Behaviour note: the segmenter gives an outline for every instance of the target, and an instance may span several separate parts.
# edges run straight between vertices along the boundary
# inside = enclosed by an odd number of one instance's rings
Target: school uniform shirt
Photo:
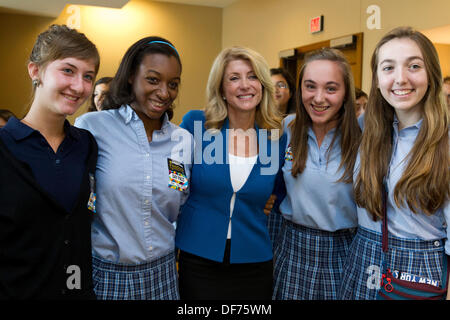
[[[34,177],[40,186],[70,213],[77,200],[78,194],[72,190],[78,190],[81,183],[86,161],[89,154],[89,138],[87,134],[82,134],[65,119],[64,126],[65,137],[55,153],[40,132],[23,123],[13,116],[4,128],[1,137],[8,149],[14,156],[18,160],[28,164],[33,173]]]
[[[304,171],[295,178],[291,175],[293,156],[290,145],[291,135],[289,123],[295,119],[295,115],[290,115],[285,118],[284,126],[288,141],[285,157],[285,162],[282,169],[287,193],[280,206],[280,210],[284,218],[294,223],[310,228],[333,232],[339,230],[357,227],[357,216],[352,184],[337,182],[342,176],[344,169],[338,170],[341,159],[340,136],[337,136],[331,149],[327,152],[332,141],[335,129],[329,130],[319,148],[316,137],[312,129],[308,129],[308,154]]]
[[[97,214],[93,222],[92,235],[93,255],[114,263],[137,264],[156,260],[173,252],[175,232],[174,223],[177,219],[180,208],[188,196],[193,140],[190,134],[169,121],[165,114],[161,129],[153,131],[152,142],[148,141],[143,122],[129,105],[123,105],[119,109],[107,110],[85,114],[76,120],[75,125],[89,130],[95,137],[99,146],[99,155],[96,174],[98,201],[97,199]]]
[[[88,206],[91,196],[95,191],[91,182],[95,170],[97,155],[97,146],[95,140],[89,132],[73,127],[66,121],[64,125],[66,136],[55,154],[39,132],[13,118],[0,132],[0,299],[94,299],[92,279],[91,230],[92,218],[95,214],[95,206]]]
[[[394,188],[401,177],[408,163],[407,156],[413,146],[422,124],[423,119],[419,120],[416,124],[399,130],[398,128],[399,120],[395,117],[393,124],[393,135],[392,154],[388,171],[386,178],[388,197],[387,198],[387,206],[388,228],[389,234],[400,238],[428,240],[436,240],[448,238],[449,234],[449,229],[447,225],[450,220],[450,206],[449,202],[433,214],[429,216],[420,211],[416,214],[411,211],[405,202],[403,207],[397,207],[394,200]],[[359,225],[367,229],[381,233],[382,220],[373,221],[372,216],[363,208],[357,207]],[[355,166],[355,173],[354,177],[356,178],[360,165],[359,153],[357,159]],[[450,255],[450,244],[448,240],[445,245],[445,252]]]

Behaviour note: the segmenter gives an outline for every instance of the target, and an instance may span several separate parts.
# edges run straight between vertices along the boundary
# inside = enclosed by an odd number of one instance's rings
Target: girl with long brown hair
[[[353,231],[357,225],[356,207],[353,197],[352,183],[353,169],[357,153],[361,132],[356,119],[355,108],[354,83],[350,66],[343,54],[338,50],[326,48],[311,53],[305,57],[305,62],[300,72],[296,115],[290,115],[284,120],[288,139],[288,145],[282,170],[286,187],[287,195],[280,205],[280,211],[283,216],[283,224],[274,246],[275,265],[273,298],[285,300],[324,300],[337,299],[343,263],[353,237]]]
[[[442,96],[442,76],[437,53],[432,43],[423,34],[408,27],[399,27],[384,36],[376,47],[371,60],[372,74],[372,86],[365,114],[363,135],[354,175],[355,200],[358,206],[358,230],[344,269],[341,297],[345,299],[376,299],[384,266],[389,266],[391,270],[398,270],[399,276],[408,275],[429,282],[437,283],[441,281],[444,253],[450,253],[449,244],[445,244],[450,213],[448,201],[449,197],[449,160],[448,109]],[[388,249],[383,255],[382,242],[382,220],[387,221]],[[382,218],[385,204],[387,218]]]

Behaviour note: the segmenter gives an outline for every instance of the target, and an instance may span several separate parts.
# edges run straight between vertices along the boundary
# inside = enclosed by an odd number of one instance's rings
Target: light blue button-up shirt
[[[305,170],[295,178],[291,175],[292,161],[288,159],[292,154],[290,150],[291,130],[287,125],[295,118],[295,114],[285,118],[284,127],[288,140],[287,155],[285,163],[282,169],[286,186],[287,194],[280,206],[283,217],[297,224],[311,228],[333,232],[338,230],[357,227],[356,205],[354,201],[352,185],[336,181],[340,179],[344,171],[342,168],[338,170],[341,159],[340,136],[337,137],[328,156],[327,151],[331,143],[335,130],[329,130],[319,148],[314,131],[309,127],[308,136],[308,155]]]
[[[388,226],[389,234],[402,238],[410,239],[435,240],[447,238],[449,230],[446,226],[446,221],[450,221],[450,207],[448,203],[432,215],[428,216],[421,212],[415,214],[410,210],[405,202],[404,206],[400,208],[396,206],[394,198],[394,190],[397,183],[401,177],[408,163],[406,157],[412,148],[421,127],[423,119],[411,126],[398,130],[398,121],[396,117],[393,123],[393,139],[392,154],[388,173],[386,179],[388,195],[387,202],[387,208]],[[363,227],[381,233],[381,228],[382,224],[381,220],[373,221],[372,217],[365,209],[358,207],[358,223]],[[355,166],[355,178],[359,171],[360,163],[359,154]],[[446,245],[446,252],[450,255],[450,244],[447,240]],[[443,168],[444,171],[449,168]]]
[[[148,140],[143,123],[130,106],[123,106],[118,109],[84,114],[76,120],[75,125],[90,131],[96,139],[99,151],[96,172],[97,208],[92,227],[92,240],[93,254],[114,263],[135,264],[152,261],[165,255],[174,250],[175,229],[173,224],[177,219],[181,206],[187,198],[189,188],[181,191],[168,187],[170,183],[168,161],[170,159],[183,163],[187,180],[190,176],[193,147],[193,138],[189,132],[169,122],[166,114],[160,130],[154,130],[151,143]]]

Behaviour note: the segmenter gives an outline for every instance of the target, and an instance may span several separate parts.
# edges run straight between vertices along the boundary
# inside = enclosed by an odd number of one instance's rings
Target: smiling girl
[[[98,213],[94,219],[92,231],[93,251],[93,277],[95,294],[100,299],[150,300],[179,299],[178,284],[174,250],[175,229],[173,223],[177,218],[181,205],[187,197],[190,173],[192,140],[190,133],[170,122],[173,114],[173,104],[178,94],[182,68],[180,56],[174,46],[167,40],[157,37],[147,37],[138,41],[128,49],[111,84],[103,105],[104,111],[85,114],[76,120],[76,125],[87,129],[93,133],[99,145],[99,158],[96,172],[98,195]]]
[[[354,187],[358,213],[358,230],[344,269],[341,299],[375,299],[385,267],[428,281],[440,282],[443,270],[443,263],[450,251],[450,243],[445,240],[448,236],[450,212],[449,201],[449,137],[448,132],[449,118],[448,109],[442,97],[442,77],[437,53],[432,43],[422,33],[402,26],[393,30],[384,36],[377,45],[372,57],[372,86],[364,120],[364,131],[354,174],[355,178]],[[387,222],[388,246],[382,250],[382,222]],[[386,213],[383,213],[383,194],[386,195]]]
[[[356,206],[354,202],[352,188],[352,175],[360,134],[355,112],[354,84],[350,66],[342,53],[337,50],[327,48],[308,54],[300,72],[296,114],[285,118],[285,126],[288,137],[288,144],[283,171],[287,194],[279,209],[283,216],[283,224],[274,247],[275,266],[274,279],[274,299],[289,300],[322,300],[337,299],[343,263],[353,237],[353,230],[356,226]]]
[[[97,144],[88,131],[71,126],[65,117],[75,113],[90,95],[99,66],[99,55],[95,45],[82,34],[65,26],[52,25],[49,29],[39,35],[31,53],[28,70],[33,86],[33,98],[29,112],[21,121],[13,117],[0,132],[0,298],[22,299],[93,298],[91,271],[91,250],[90,231],[93,212],[88,209],[88,202],[95,191],[92,183],[97,157]]]

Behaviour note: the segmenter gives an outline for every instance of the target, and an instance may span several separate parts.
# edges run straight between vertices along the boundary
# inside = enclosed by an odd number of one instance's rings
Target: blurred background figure
[[[270,68],[271,78],[275,88],[275,97],[280,113],[285,117],[289,114],[295,114],[295,98],[296,94],[295,93],[296,89],[294,80],[290,74],[285,69],[281,68]],[[282,217],[276,208],[269,213],[268,220],[268,226],[270,239],[274,244],[282,225]]]
[[[103,77],[96,81],[94,88],[94,90],[91,97],[91,103],[88,109],[88,112],[96,111],[100,111],[102,110],[101,105],[104,99],[106,92],[108,92],[110,83],[111,82],[113,78],[111,77]]]
[[[285,116],[291,113],[295,113],[295,86],[294,81],[290,75],[285,69],[281,68],[272,68],[270,70],[272,81],[275,87],[275,96],[278,107],[281,113]]]
[[[365,92],[358,88],[355,88],[355,93],[356,103],[355,108],[356,106],[355,113],[356,111],[356,116],[358,119],[360,115],[364,113],[367,103],[368,99],[368,95]]]
[[[1,128],[6,125],[6,124],[11,117],[15,116],[12,112],[6,109],[0,109],[0,128]]]
[[[446,99],[447,105],[450,109],[450,76],[448,76],[444,78],[443,89],[444,94]]]

